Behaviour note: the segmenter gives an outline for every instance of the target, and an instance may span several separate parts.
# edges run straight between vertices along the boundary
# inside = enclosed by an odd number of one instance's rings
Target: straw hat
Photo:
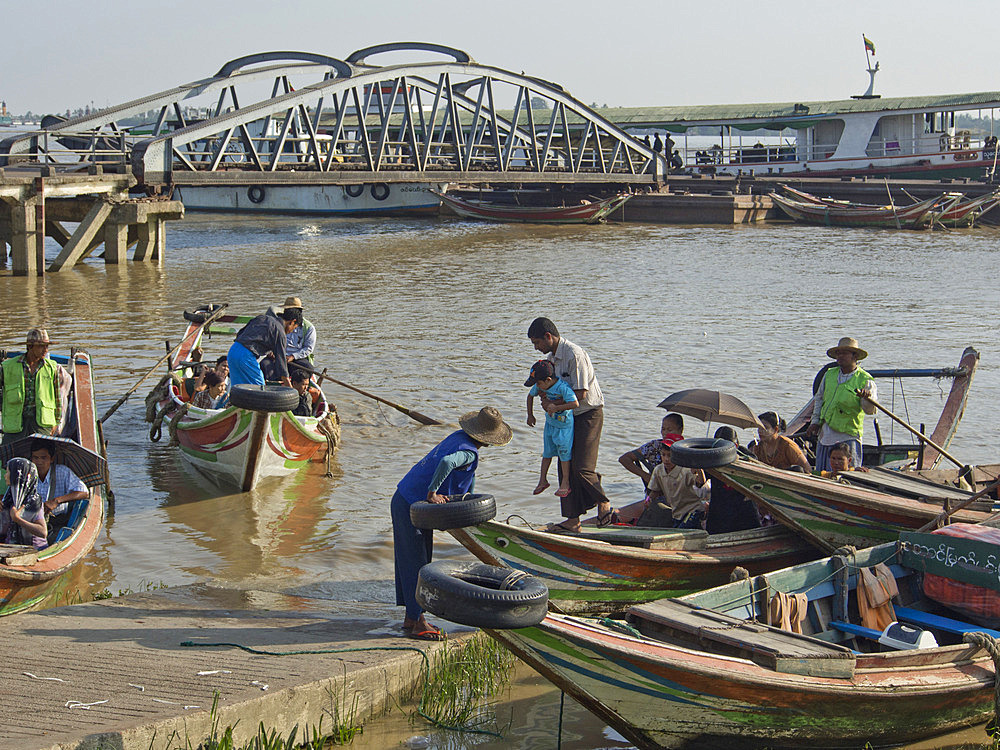
[[[512,428],[504,422],[501,413],[496,408],[488,406],[479,410],[466,413],[459,420],[459,425],[470,437],[488,445],[500,446],[508,444],[512,438]]]
[[[850,351],[854,353],[859,361],[867,357],[868,353],[858,345],[858,341],[851,337],[842,337],[839,342],[838,345],[827,350],[828,357],[835,359],[840,351]]]
[[[301,300],[298,297],[290,296],[286,298],[283,307],[286,308],[295,308],[302,309],[303,307]]]
[[[46,330],[41,328],[33,328],[28,330],[25,340],[25,344],[29,346],[35,344],[43,343],[48,344],[55,343],[50,340]]]

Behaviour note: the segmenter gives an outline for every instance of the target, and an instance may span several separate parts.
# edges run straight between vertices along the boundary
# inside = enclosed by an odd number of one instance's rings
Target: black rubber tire
[[[738,455],[737,447],[733,442],[719,438],[689,438],[675,442],[671,447],[670,459],[673,464],[688,468],[696,469],[713,468],[730,464],[737,459]]]
[[[433,562],[422,567],[419,573],[416,591],[416,600],[421,607],[435,615],[463,625],[494,629],[513,629],[536,626],[543,621],[547,611],[548,589],[541,579],[510,568],[490,566],[479,562],[462,562],[446,560]]]
[[[204,323],[219,306],[215,304],[210,304],[209,306],[197,309],[194,313],[184,310],[183,315],[184,319],[190,322],[199,323]]]
[[[814,378],[812,391],[814,396],[817,393],[823,382],[827,371],[831,368],[838,365],[835,361],[826,364],[819,370]]]
[[[384,183],[376,183],[371,185],[370,191],[373,198],[377,201],[384,201],[389,197],[390,189],[388,185]]]
[[[250,186],[247,191],[247,197],[252,203],[257,204],[263,202],[266,194],[264,188],[260,186]]]
[[[415,527],[423,529],[446,530],[475,526],[493,519],[496,515],[496,504],[494,496],[486,494],[451,495],[447,504],[436,504],[420,500],[410,506],[410,519]]]
[[[229,398],[229,404],[241,408],[272,413],[278,413],[292,410],[299,404],[299,393],[294,389],[286,386],[268,385],[264,386],[241,384],[232,386]]]
[[[360,184],[353,185],[346,185],[344,189],[346,194],[350,197],[355,198],[360,196],[364,191],[364,185]]]

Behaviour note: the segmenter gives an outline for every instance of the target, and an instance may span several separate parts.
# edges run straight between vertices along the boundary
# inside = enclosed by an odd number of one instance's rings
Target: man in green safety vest
[[[875,414],[875,405],[867,399],[877,400],[876,386],[872,376],[858,366],[858,362],[867,357],[867,352],[860,347],[856,338],[842,337],[837,346],[828,349],[827,355],[836,360],[837,367],[830,367],[826,372],[814,396],[812,418],[807,432],[809,436],[818,436],[815,469],[821,471],[830,471],[830,454],[834,446],[842,442],[850,444],[853,450],[853,466],[860,466],[862,461],[862,440],[864,414]]]
[[[2,395],[0,410],[1,443],[9,443],[35,433],[53,434],[61,421],[62,413],[59,366],[47,356],[50,340],[45,329],[33,328],[27,332],[25,343],[27,349],[25,354],[5,359],[0,367],[0,391]]]

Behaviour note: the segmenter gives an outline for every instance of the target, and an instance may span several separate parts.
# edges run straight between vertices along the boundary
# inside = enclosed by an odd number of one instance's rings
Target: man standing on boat
[[[278,317],[271,310],[250,320],[238,333],[228,352],[228,361],[231,384],[265,385],[265,379],[258,360],[272,354],[275,378],[286,386],[291,386],[287,366],[286,353],[287,335],[301,322],[301,311],[290,308],[283,311]]]
[[[848,443],[854,451],[854,466],[862,465],[862,449],[863,423],[865,414],[875,414],[875,407],[872,401],[877,400],[876,386],[872,376],[858,366],[858,362],[867,357],[867,352],[860,348],[856,339],[849,337],[842,337],[837,346],[828,349],[827,355],[836,360],[837,367],[830,367],[826,372],[814,396],[812,417],[807,433],[810,437],[818,435],[816,455],[816,469],[820,471],[830,471],[830,452],[839,443]]]
[[[27,333],[25,341],[26,349],[25,354],[3,360],[0,370],[0,389],[2,396],[0,419],[3,434],[0,444],[13,442],[27,436],[38,433],[49,435],[55,432],[61,420],[62,410],[59,366],[48,357],[48,348],[51,343],[46,330],[32,327]]]
[[[615,515],[601,485],[601,476],[596,470],[600,438],[603,426],[603,411],[604,399],[589,356],[584,349],[560,336],[555,324],[547,318],[537,318],[530,324],[527,335],[536,350],[546,355],[555,367],[556,376],[567,382],[576,394],[580,406],[573,410],[574,420],[573,450],[570,465],[570,495],[560,498],[562,514],[566,520],[553,526],[556,532],[579,531],[581,514],[596,505],[598,510],[598,526],[605,526],[613,522]],[[548,413],[550,404],[543,396],[542,406]]]

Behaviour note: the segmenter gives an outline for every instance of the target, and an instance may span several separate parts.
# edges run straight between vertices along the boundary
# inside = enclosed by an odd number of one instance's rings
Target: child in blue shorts
[[[540,479],[532,494],[538,495],[549,487],[547,475],[553,457],[558,457],[561,471],[560,488],[554,493],[561,498],[570,494],[569,478],[573,439],[573,409],[579,406],[576,394],[568,384],[556,377],[553,364],[547,360],[539,360],[533,366],[524,386],[531,386],[527,398],[527,426],[534,426],[536,421],[533,411],[533,398],[543,393],[549,401],[543,403],[546,413],[543,437],[543,457],[541,462]]]

